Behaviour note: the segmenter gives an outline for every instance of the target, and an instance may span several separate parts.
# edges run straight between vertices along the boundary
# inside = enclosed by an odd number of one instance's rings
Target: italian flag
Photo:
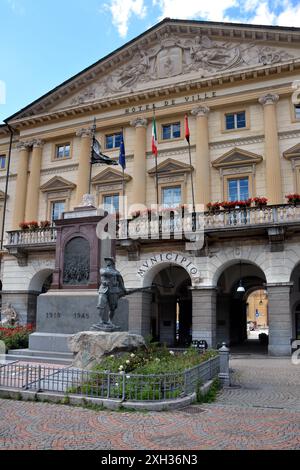
[[[157,130],[155,116],[153,116],[152,127],[152,154],[156,156],[157,158],[158,154],[158,149],[157,134]]]

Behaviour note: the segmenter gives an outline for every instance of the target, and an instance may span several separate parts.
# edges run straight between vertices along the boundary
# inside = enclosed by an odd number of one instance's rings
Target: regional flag
[[[124,137],[122,132],[122,134],[120,147],[119,162],[120,166],[125,170],[126,168],[126,161],[125,150]]]
[[[93,165],[99,163],[110,165],[117,165],[118,163],[114,160],[107,156],[103,154],[102,155],[101,146],[98,140],[94,137],[93,139],[91,157],[91,164]]]
[[[152,129],[152,154],[156,156],[157,158],[158,154],[158,147],[157,130],[155,116],[153,116]]]
[[[185,137],[188,143],[190,143],[190,133],[188,119],[187,113],[185,116]]]

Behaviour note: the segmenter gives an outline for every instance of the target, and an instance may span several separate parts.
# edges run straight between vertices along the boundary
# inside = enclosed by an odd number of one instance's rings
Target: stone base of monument
[[[29,340],[29,350],[22,350],[23,355],[17,351],[12,351],[12,355],[17,355],[20,360],[24,355],[26,358],[36,356],[40,358],[45,358],[45,362],[58,359],[64,361],[67,353],[70,363],[73,357],[68,346],[68,338],[78,332],[91,330],[93,325],[97,325],[100,321],[99,312],[97,308],[98,296],[97,290],[75,290],[51,290],[45,294],[39,295],[37,303],[37,319],[36,332],[30,335]],[[115,313],[114,320],[120,331],[128,331],[128,299],[122,298]]]
[[[99,363],[104,356],[120,352],[133,351],[141,347],[145,347],[145,341],[142,336],[125,332],[115,332],[111,333],[102,331],[83,331],[69,338],[68,342],[70,351],[71,351],[76,355],[72,365],[81,369],[91,369],[95,364]]]

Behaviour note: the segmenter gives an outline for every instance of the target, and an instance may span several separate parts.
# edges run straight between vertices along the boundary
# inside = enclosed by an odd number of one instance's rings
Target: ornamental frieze
[[[106,97],[114,94],[127,93],[131,91],[159,86],[172,82],[173,77],[183,76],[187,79],[195,77],[202,78],[212,76],[217,73],[253,66],[278,64],[296,57],[288,51],[269,46],[258,45],[254,43],[243,43],[214,41],[204,34],[191,37],[170,36],[166,33],[163,37],[158,38],[158,43],[147,49],[138,44],[129,61],[103,76],[72,99],[70,105],[78,105]]]

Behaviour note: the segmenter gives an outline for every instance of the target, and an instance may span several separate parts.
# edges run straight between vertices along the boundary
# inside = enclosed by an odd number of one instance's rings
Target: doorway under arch
[[[27,322],[34,325],[36,324],[37,306],[37,299],[39,295],[48,292],[51,286],[52,282],[53,270],[51,269],[44,269],[37,272],[32,278],[29,285],[28,303],[27,312]]]
[[[151,335],[153,339],[169,346],[182,347],[188,346],[191,342],[192,338],[192,307],[191,280],[189,275],[185,269],[176,265],[163,266],[160,271],[155,274],[152,283],[153,292],[151,314]]]
[[[261,269],[253,263],[242,261],[235,261],[224,269],[218,279],[217,310],[217,342],[220,346],[224,340],[230,347],[246,349],[256,347],[263,352],[267,352],[267,337],[262,337],[260,343],[258,339],[259,329],[255,330],[257,338],[249,341],[248,327],[249,309],[249,299],[257,292],[264,292],[265,303],[267,304],[267,294],[265,290],[266,277]],[[265,332],[264,329],[261,333]]]
[[[291,279],[292,285],[290,295],[290,309],[292,313],[292,340],[300,339],[300,263],[298,263],[293,270],[291,276],[290,281]]]

